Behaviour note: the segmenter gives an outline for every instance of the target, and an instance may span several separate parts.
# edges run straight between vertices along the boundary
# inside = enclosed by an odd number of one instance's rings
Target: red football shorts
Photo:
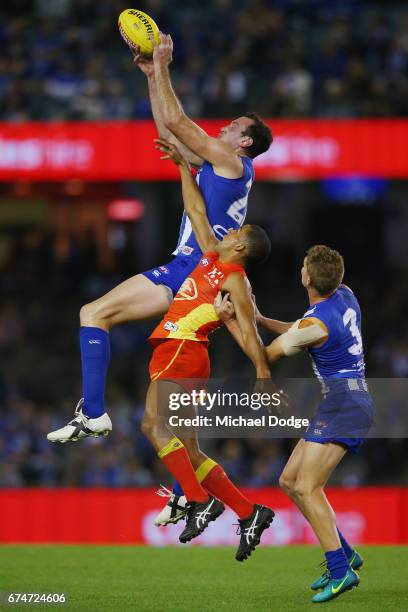
[[[176,379],[187,379],[191,378],[208,380],[210,373],[210,363],[207,343],[190,340],[170,339],[165,339],[156,344],[156,342],[152,343],[155,346],[149,366],[150,377],[152,381],[163,379],[167,380]]]

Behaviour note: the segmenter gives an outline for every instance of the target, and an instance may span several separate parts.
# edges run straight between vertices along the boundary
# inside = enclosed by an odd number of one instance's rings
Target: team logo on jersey
[[[191,247],[185,245],[181,247],[180,252],[185,255],[191,255],[194,249]]]
[[[198,295],[197,287],[194,278],[188,277],[184,281],[174,299],[175,301],[188,300],[192,301],[196,299]]]
[[[169,269],[165,266],[161,266],[160,265],[159,270],[162,272],[166,274],[169,274]]]
[[[164,329],[171,332],[176,332],[178,329],[178,325],[170,321],[166,321],[164,325]]]
[[[202,258],[200,262],[201,265],[203,266],[207,266],[209,263],[209,259],[207,258]]]

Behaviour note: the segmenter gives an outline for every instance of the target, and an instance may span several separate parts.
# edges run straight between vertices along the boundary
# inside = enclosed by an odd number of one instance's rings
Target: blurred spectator
[[[358,0],[308,0],[304,2],[285,0],[274,2],[267,0],[211,0],[204,5],[197,0],[187,4],[177,0],[171,4],[157,0],[140,3],[140,7],[152,15],[164,31],[171,33],[175,44],[172,72],[178,93],[189,114],[193,116],[226,116],[240,114],[253,107],[265,115],[283,117],[317,117],[406,116],[408,105],[408,10],[402,3],[392,0],[386,3]],[[108,0],[97,6],[88,0],[63,0],[26,2],[22,0],[0,9],[0,121],[26,121],[32,119],[68,119],[91,120],[141,118],[150,116],[146,84],[132,63],[130,53],[117,31],[117,16],[123,9],[123,2]]]

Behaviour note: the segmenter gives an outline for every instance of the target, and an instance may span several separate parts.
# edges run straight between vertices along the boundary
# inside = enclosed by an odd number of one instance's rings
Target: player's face
[[[219,244],[219,250],[223,252],[236,250],[236,247],[245,244],[245,238],[247,233],[250,229],[250,225],[246,225],[241,228],[237,229],[230,229],[223,239]]]
[[[229,124],[220,130],[219,139],[230,144],[235,148],[243,146],[244,142],[247,137],[242,137],[242,132],[246,130],[246,128],[254,123],[253,120],[247,117],[240,117],[235,119]]]

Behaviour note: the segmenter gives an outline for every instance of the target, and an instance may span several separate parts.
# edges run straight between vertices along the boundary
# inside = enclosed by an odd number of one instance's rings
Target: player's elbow
[[[173,133],[177,132],[182,122],[182,114],[178,111],[175,112],[168,109],[164,113],[163,119],[166,129]]]

